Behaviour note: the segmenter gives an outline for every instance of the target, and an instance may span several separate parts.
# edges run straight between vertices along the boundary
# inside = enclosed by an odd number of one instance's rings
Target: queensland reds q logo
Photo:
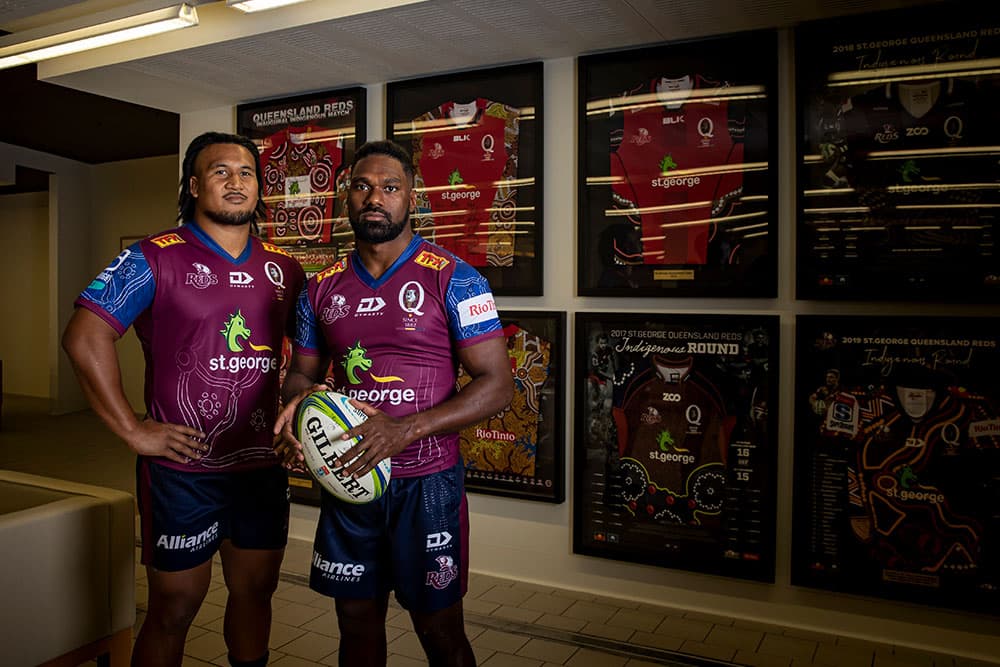
[[[399,306],[404,312],[417,315],[423,315],[421,308],[424,301],[425,295],[422,285],[415,281],[409,281],[401,287],[399,294]]]

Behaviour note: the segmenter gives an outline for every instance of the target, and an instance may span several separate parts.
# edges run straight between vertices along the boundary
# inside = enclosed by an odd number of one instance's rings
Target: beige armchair
[[[135,532],[133,496],[116,490],[27,474],[0,470],[0,664],[7,667],[62,666],[78,665],[96,658],[113,667],[129,665],[132,629],[135,618]]]

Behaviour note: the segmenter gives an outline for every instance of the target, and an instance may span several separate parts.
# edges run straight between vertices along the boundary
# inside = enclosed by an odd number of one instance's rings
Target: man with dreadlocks
[[[62,340],[86,396],[96,413],[137,455],[137,493],[141,517],[142,561],[147,569],[149,589],[148,611],[134,646],[133,665],[181,665],[186,634],[209,588],[212,556],[219,551],[229,593],[223,629],[232,666],[263,666],[267,663],[272,597],[288,537],[288,477],[272,448],[272,428],[276,415],[282,341],[294,326],[294,305],[305,280],[301,266],[284,252],[251,236],[251,229],[265,214],[258,149],[245,137],[212,132],[196,137],[185,152],[179,198],[180,226],[149,237],[127,248],[82,291]],[[137,419],[123,392],[115,342],[133,325],[146,357],[145,419]]]

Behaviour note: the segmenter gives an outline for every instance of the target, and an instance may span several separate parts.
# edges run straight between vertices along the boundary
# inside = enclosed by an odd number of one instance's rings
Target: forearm
[[[96,338],[73,335],[77,329],[71,322],[63,341],[63,346],[71,362],[83,392],[91,407],[112,432],[127,442],[130,436],[139,425],[139,421],[125,395],[114,340],[109,338]]]
[[[314,385],[322,381],[322,378],[314,378],[305,373],[300,370],[290,369],[287,373],[281,389],[281,395],[282,401],[285,405],[293,398],[302,392],[310,388]]]
[[[402,419],[407,425],[408,443],[431,435],[456,432],[481,421],[501,410],[509,404],[513,393],[511,374],[507,373],[480,376],[474,379],[448,400],[428,410],[412,414]]]

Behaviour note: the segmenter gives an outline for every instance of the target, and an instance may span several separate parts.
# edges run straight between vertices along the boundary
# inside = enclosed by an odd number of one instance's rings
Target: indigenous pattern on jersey
[[[330,243],[335,214],[338,191],[334,184],[335,175],[343,160],[343,142],[339,131],[309,126],[281,130],[263,139],[261,149],[265,200],[268,204],[268,216],[264,226],[268,239],[274,243],[305,244]]]
[[[276,465],[271,432],[277,409],[279,368],[283,338],[293,332],[294,302],[305,281],[301,267],[281,249],[251,237],[241,257],[233,258],[194,224],[190,222],[174,230],[152,236],[128,247],[84,291],[75,302],[103,318],[120,336],[133,324],[145,355],[145,403],[149,416],[158,421],[186,425],[205,432],[210,449],[202,459],[183,465],[159,458],[156,462],[184,471],[234,470]]]
[[[507,473],[523,477],[533,477],[535,473],[542,391],[551,371],[551,342],[514,324],[504,328],[515,388],[511,403],[498,413],[460,433],[460,446],[465,467],[470,470]],[[472,379],[460,367],[458,385],[463,388]]]
[[[334,386],[343,393],[381,409],[390,416],[401,417],[433,407],[454,395],[458,363],[455,350],[503,335],[492,293],[486,280],[468,264],[448,252],[415,236],[404,252],[379,279],[372,278],[355,252],[310,278],[299,300],[295,346],[302,354],[331,356]],[[392,459],[394,477],[410,477],[443,470],[455,464],[459,457],[457,433],[433,435],[414,442]]]
[[[501,103],[480,98],[465,104],[447,102],[412,121],[415,131],[412,150],[416,173],[416,190],[418,194],[418,212],[413,218],[417,231],[428,240],[452,252],[475,267],[514,265],[514,226],[516,214],[516,188],[513,183],[517,176],[519,120],[519,110]]]
[[[622,130],[613,130],[611,137],[610,165],[613,203],[626,214],[641,237],[637,243],[624,235],[616,241],[616,262],[629,264],[682,265],[704,265],[708,259],[708,242],[714,231],[712,220],[727,215],[733,202],[742,194],[745,119],[737,117],[736,107],[725,101],[711,101],[712,93],[726,88],[729,84],[710,82],[699,76],[677,79],[662,78],[653,81],[646,90],[633,90],[620,100],[624,106]],[[641,100],[651,96],[653,103]]]
[[[882,580],[941,587],[940,577],[977,576],[982,563],[984,526],[959,508],[970,510],[968,476],[962,473],[959,460],[979,452],[1000,450],[1000,419],[984,398],[953,386],[939,393],[932,389],[897,387],[894,392],[888,390],[840,392],[834,397],[821,428],[822,435],[847,445],[846,495],[851,532],[857,543],[866,546],[870,555],[882,568]]]
[[[611,409],[616,426],[622,474],[623,503],[637,518],[676,524],[700,523],[705,516],[721,514],[726,484],[726,458],[728,441],[735,419],[726,416],[719,390],[704,377],[693,371],[694,358],[672,361],[654,355],[650,368],[636,376],[625,389],[625,397],[621,406]]]

